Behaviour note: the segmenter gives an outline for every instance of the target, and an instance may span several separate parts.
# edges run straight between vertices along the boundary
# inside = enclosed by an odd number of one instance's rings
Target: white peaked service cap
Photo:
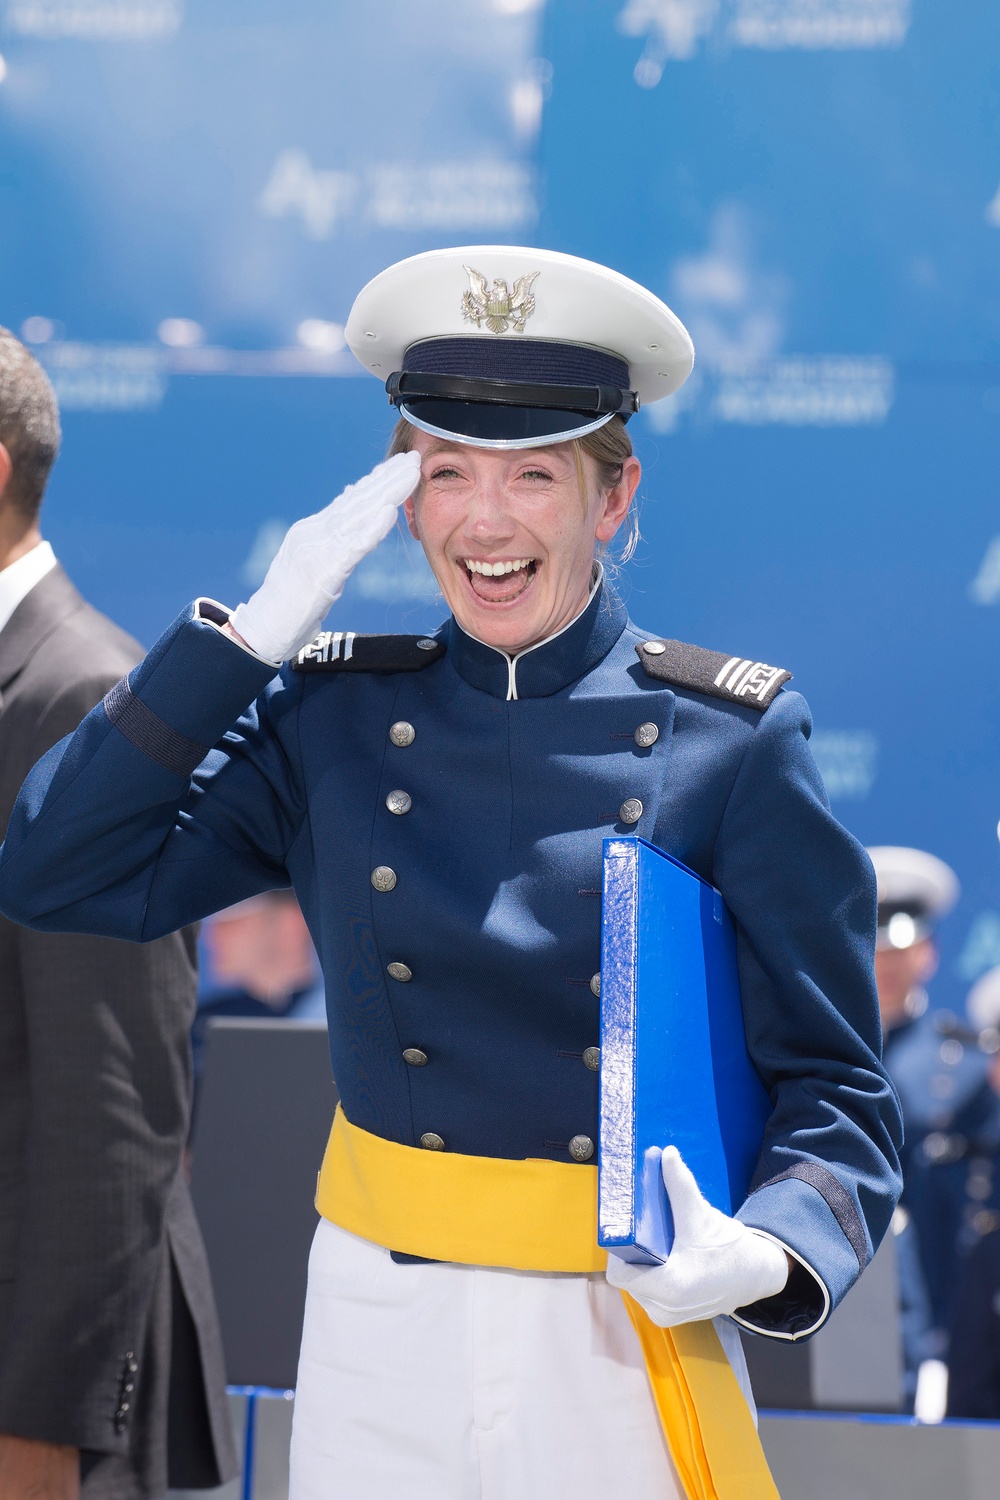
[[[954,872],[945,862],[925,851],[901,846],[878,846],[867,849],[876,873],[878,896],[878,946],[883,947],[906,948],[928,935],[934,923],[953,909],[960,895],[960,885]]]
[[[626,421],[640,407],[675,393],[691,373],[695,356],[691,339],[677,316],[648,290],[608,267],[555,251],[511,246],[474,246],[432,251],[398,262],[375,277],[360,291],[346,323],[346,341],[364,368],[385,382],[389,400],[412,425],[449,440],[498,449],[530,448],[583,436],[618,416]]]

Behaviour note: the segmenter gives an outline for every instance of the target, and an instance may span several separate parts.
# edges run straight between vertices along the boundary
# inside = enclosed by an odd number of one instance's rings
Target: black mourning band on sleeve
[[[826,1202],[857,1257],[860,1270],[864,1270],[870,1259],[865,1231],[853,1199],[834,1174],[818,1163],[801,1161],[765,1181],[751,1184],[751,1194],[789,1179],[802,1180],[817,1190]]]
[[[187,779],[206,756],[210,747],[201,745],[179,734],[132,693],[127,677],[120,680],[105,696],[102,705],[111,724],[137,749],[173,775]]]

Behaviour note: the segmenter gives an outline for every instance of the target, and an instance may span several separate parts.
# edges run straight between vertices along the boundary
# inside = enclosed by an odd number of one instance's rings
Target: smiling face
[[[597,463],[581,451],[583,495],[574,443],[509,452],[446,442],[415,430],[412,447],[421,455],[421,484],[405,508],[410,531],[421,543],[450,609],[464,630],[478,639],[512,655],[551,636],[571,622],[587,603],[596,545],[610,541],[625,518],[642,470],[636,458],[626,459],[619,482],[609,489],[601,488]]]

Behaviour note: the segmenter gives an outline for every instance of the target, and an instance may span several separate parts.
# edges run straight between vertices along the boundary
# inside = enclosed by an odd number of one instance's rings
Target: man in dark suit
[[[232,1477],[236,1461],[225,1395],[222,1352],[205,1255],[182,1170],[190,1097],[189,1029],[195,1004],[196,963],[193,933],[177,933],[148,946],[86,936],[37,934],[0,917],[0,1498],[6,1500],[72,1500],[80,1493],[95,1500],[149,1500],[170,1486],[207,1488]],[[37,362],[10,333],[0,328],[0,830],[5,826],[22,779],[38,757],[64,736],[141,657],[139,646],[82,599],[41,537],[38,516],[45,484],[60,441],[55,393]]]

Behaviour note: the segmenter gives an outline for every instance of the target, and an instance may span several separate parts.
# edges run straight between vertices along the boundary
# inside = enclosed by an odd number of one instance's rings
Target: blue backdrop
[[[86,595],[148,643],[196,592],[234,603],[258,582],[287,522],[323,503],[381,456],[391,423],[383,392],[343,351],[342,324],[359,285],[393,259],[438,245],[495,241],[536,243],[606,261],[665,296],[690,326],[700,359],[689,386],[633,423],[644,472],[641,549],[621,577],[634,617],[654,631],[787,665],[814,708],[817,752],[837,813],[866,841],[922,844],[956,866],[964,897],[947,925],[935,1000],[960,1007],[970,980],[1000,960],[997,613],[1000,602],[1000,525],[995,456],[1000,416],[1000,97],[995,6],[987,1],[842,0],[366,0],[5,0],[0,27],[0,319],[29,338],[57,383],[66,437],[46,508],[46,532]],[[422,630],[441,615],[423,559],[400,534],[360,568],[331,619],[339,628]]]

